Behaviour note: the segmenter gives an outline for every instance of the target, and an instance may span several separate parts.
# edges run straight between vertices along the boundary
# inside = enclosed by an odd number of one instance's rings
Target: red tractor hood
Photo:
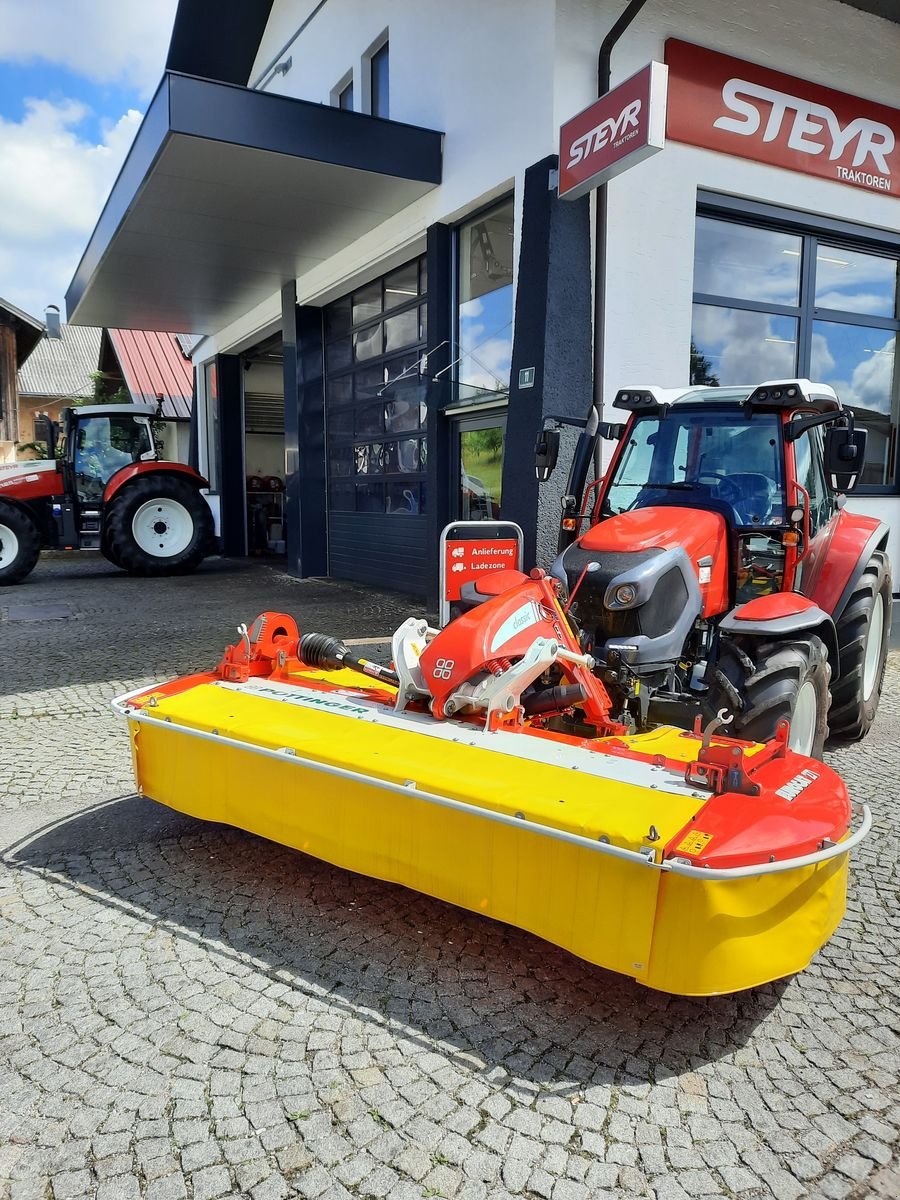
[[[27,501],[59,494],[64,490],[57,462],[51,460],[21,462],[0,467],[0,499],[6,498]]]
[[[700,583],[703,596],[703,615],[710,616],[722,611],[728,605],[728,549],[726,520],[719,514],[705,509],[671,506],[661,506],[636,509],[600,521],[584,533],[577,543],[582,550],[611,553],[637,552],[655,548],[663,550],[682,547],[691,560]]]

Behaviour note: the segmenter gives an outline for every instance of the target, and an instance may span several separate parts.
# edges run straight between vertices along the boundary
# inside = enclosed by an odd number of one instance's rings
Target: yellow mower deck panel
[[[711,994],[740,990],[803,968],[843,916],[848,855],[798,871],[721,882],[666,876],[652,860],[706,802],[670,772],[524,734],[488,733],[363,701],[350,691],[360,680],[349,672],[306,672],[303,679],[332,685],[317,693],[297,683],[250,681],[246,684],[203,682],[128,711],[137,779],[142,793],[195,817],[230,824],[345,868],[405,886],[533,932],[595,964],[626,974],[651,987],[683,994]],[[696,758],[698,742],[668,727],[625,739],[633,747],[674,759]],[[602,845],[632,853],[617,858]],[[559,840],[554,830],[584,841]]]

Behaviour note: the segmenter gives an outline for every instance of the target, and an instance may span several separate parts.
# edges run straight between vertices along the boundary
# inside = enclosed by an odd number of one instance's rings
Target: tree
[[[693,340],[690,341],[690,386],[720,386],[719,379],[712,372],[710,360],[701,352]]]

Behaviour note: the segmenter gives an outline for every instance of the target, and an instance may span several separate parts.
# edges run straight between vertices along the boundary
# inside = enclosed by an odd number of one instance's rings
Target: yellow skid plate
[[[354,696],[251,681],[248,685],[202,684],[143,709],[131,722],[137,780],[142,793],[195,817],[227,823],[351,870],[400,884],[526,929],[596,964],[621,972],[655,988],[686,994],[708,994],[738,990],[801,969],[832,932],[844,911],[846,856],[817,868],[737,881],[709,882],[670,877],[634,855],[630,862],[601,851],[600,840],[632,852],[660,850],[704,803],[670,773],[523,734],[492,734],[366,704]],[[697,743],[665,729],[629,740],[674,757]],[[587,844],[562,841],[532,828],[532,824],[589,839]],[[322,676],[340,684],[344,673]]]

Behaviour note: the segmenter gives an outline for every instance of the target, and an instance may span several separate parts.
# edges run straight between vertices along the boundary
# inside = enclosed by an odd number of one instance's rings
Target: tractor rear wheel
[[[37,525],[28,513],[15,505],[0,501],[0,586],[18,583],[28,575],[37,563],[40,551],[40,535]]]
[[[774,737],[779,721],[784,720],[791,722],[790,749],[821,759],[828,731],[829,689],[830,669],[826,647],[818,635],[801,639],[766,641],[746,637],[738,640],[721,639],[717,674],[710,688],[710,702],[714,710],[723,707],[734,713],[734,722],[722,731],[734,737],[763,742]]]
[[[111,503],[105,518],[108,559],[133,575],[147,576],[190,572],[198,566],[208,551],[213,535],[212,514],[202,494],[190,483],[175,476],[162,474],[141,477],[127,485]]]
[[[890,632],[892,597],[892,584],[887,555],[879,552],[873,554],[836,625],[840,658],[840,674],[832,683],[832,706],[829,722],[831,735],[837,739],[852,741],[861,739],[869,730],[876,714],[882,690]]]

